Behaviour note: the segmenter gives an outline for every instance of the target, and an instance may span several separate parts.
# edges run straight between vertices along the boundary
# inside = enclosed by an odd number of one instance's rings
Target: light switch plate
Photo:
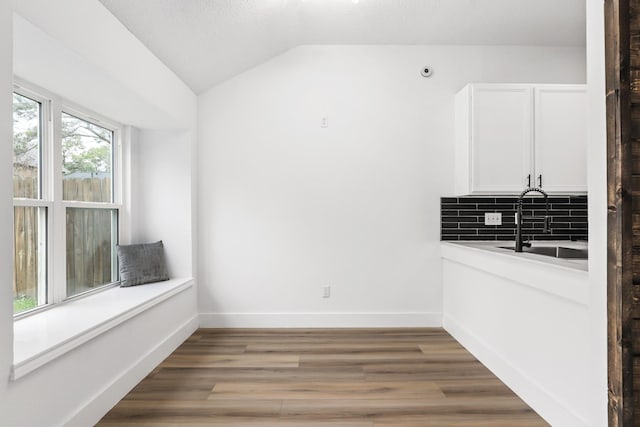
[[[502,214],[500,213],[485,213],[485,219],[484,224],[487,225],[502,225]]]
[[[323,286],[322,291],[323,289],[323,293],[322,297],[325,298],[330,298],[331,292],[331,287],[329,286]]]

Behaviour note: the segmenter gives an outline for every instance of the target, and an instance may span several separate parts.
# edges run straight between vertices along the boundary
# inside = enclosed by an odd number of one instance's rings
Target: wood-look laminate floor
[[[200,329],[154,370],[104,417],[97,426],[103,427],[128,425],[136,427],[211,426],[257,427],[286,426],[322,427],[517,426],[547,426],[545,422],[486,368],[442,329],[292,329],[278,330]]]

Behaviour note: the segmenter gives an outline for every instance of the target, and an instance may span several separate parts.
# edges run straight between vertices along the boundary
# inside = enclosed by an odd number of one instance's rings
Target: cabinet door
[[[542,188],[550,192],[587,192],[587,158],[586,110],[587,106],[586,89],[581,85],[558,86],[540,87],[535,89],[534,99],[535,107],[535,135],[534,139],[535,157],[536,185],[540,185],[538,177],[542,176]]]
[[[527,185],[527,178],[532,172],[532,130],[533,112],[532,91],[530,87],[511,85],[474,85],[472,90],[471,129],[471,169],[472,192],[477,193],[520,193]]]

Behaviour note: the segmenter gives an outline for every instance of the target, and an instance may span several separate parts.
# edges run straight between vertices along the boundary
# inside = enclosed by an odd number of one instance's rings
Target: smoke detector
[[[429,77],[432,75],[433,71],[432,67],[428,66],[426,66],[421,69],[421,75],[424,77]]]

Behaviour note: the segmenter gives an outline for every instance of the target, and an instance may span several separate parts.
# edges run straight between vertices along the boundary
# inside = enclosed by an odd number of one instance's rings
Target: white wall
[[[192,183],[191,169],[192,143],[195,139],[193,131],[135,130],[132,134],[133,143],[132,150],[132,183],[131,208],[133,215],[131,230],[131,242],[138,243],[162,240],[165,248],[170,277],[194,277],[192,249],[192,195],[190,190]]]
[[[202,325],[261,326],[412,326],[440,324],[442,281],[439,254],[439,197],[453,192],[453,95],[467,82],[518,82],[585,83],[585,49],[520,47],[330,46],[301,46],[205,92],[199,97],[198,190],[199,210],[199,302]],[[435,70],[432,78],[424,79],[418,72],[427,64]],[[320,298],[322,285],[332,285],[331,299]],[[320,128],[321,117],[327,116],[329,128]]]
[[[53,2],[44,0],[13,0],[13,6],[16,13],[37,28],[24,28],[23,22],[18,21],[16,31],[16,62],[13,67],[17,74],[56,93],[63,94],[70,100],[100,112],[110,118],[140,127],[168,129],[191,126],[194,120],[195,108],[192,91],[181,81],[110,13],[98,0],[65,0]],[[43,43],[37,55],[24,55],[21,48],[26,41],[27,50],[34,42]],[[127,113],[125,117],[120,117],[122,111]]]
[[[11,283],[13,279],[13,254],[12,241],[13,237],[12,224],[13,211],[12,200],[13,195],[12,176],[12,146],[6,142],[12,139],[12,84],[12,17],[10,3],[5,1],[0,1],[0,141],[5,141],[0,146],[0,283],[4,284],[0,289],[0,414],[8,413],[11,405],[3,398],[7,395],[8,380],[13,359],[13,334],[12,303],[13,299]]]
[[[166,240],[172,274],[183,276],[193,276],[193,228],[191,223],[195,202],[192,197],[193,160],[195,141],[196,96],[119,23],[97,0],[63,0],[53,3],[46,0],[20,0],[14,2],[15,18],[14,72],[20,77],[114,120],[147,129],[139,132],[134,131],[132,157],[127,160],[127,173],[138,179],[128,196],[136,202],[127,214],[135,228],[128,233],[137,238],[161,238]],[[133,318],[16,381],[8,380],[12,362],[13,328],[11,287],[1,286],[0,294],[0,425],[23,426],[92,425],[132,387],[190,334],[197,326],[196,291],[193,287]],[[0,186],[0,282],[11,283],[12,225],[11,147],[0,143],[1,176]],[[0,134],[10,141],[11,123],[10,109],[12,61],[11,2],[1,1],[0,6]],[[168,199],[179,203],[166,209]]]
[[[589,102],[588,155],[589,217],[589,271],[591,296],[590,313],[591,346],[589,354],[591,358],[591,394],[590,407],[592,412],[590,418],[592,426],[607,426],[607,401],[608,397],[607,382],[607,170],[606,139],[605,81],[604,12],[602,0],[587,0],[587,82]]]

